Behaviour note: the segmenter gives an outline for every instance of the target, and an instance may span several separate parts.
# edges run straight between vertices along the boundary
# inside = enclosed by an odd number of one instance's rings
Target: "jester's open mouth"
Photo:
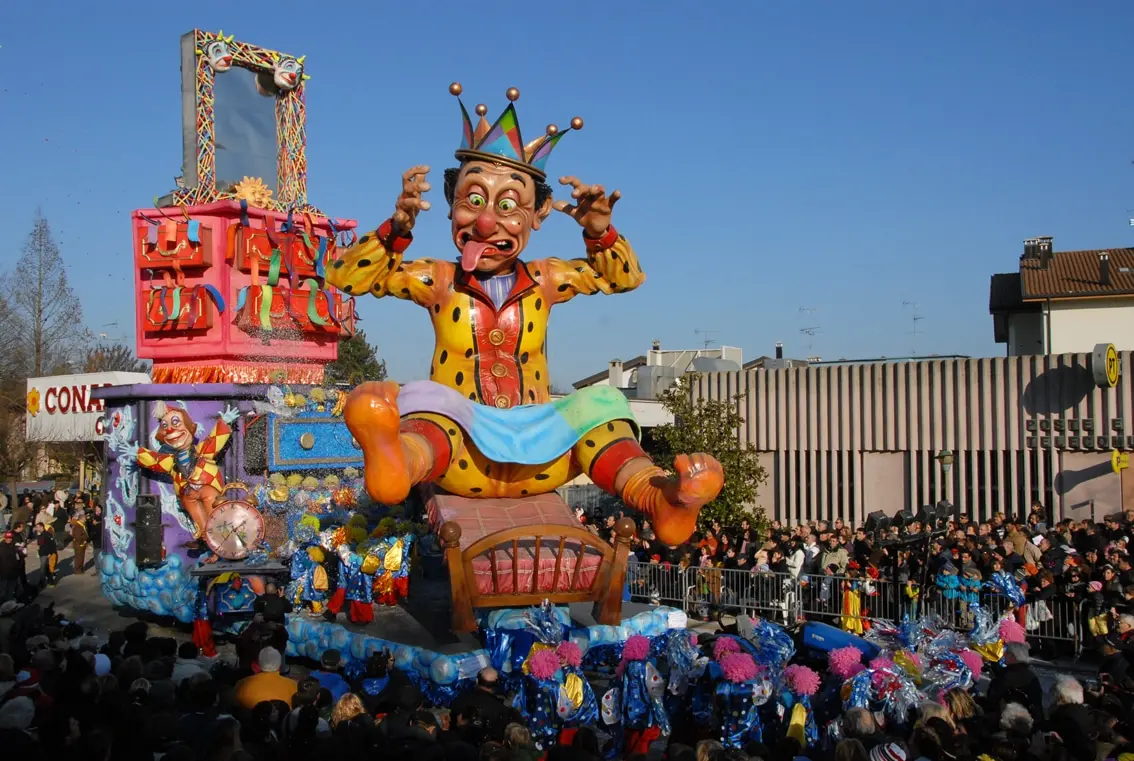
[[[511,251],[514,247],[514,243],[509,240],[498,240],[496,241],[474,241],[478,244],[482,244],[486,247],[490,245],[495,247],[499,250],[504,252]],[[462,248],[472,240],[472,235],[467,232],[461,234],[460,239]]]
[[[466,272],[475,271],[482,258],[486,257],[486,252],[490,252],[488,256],[508,255],[515,250],[515,243],[510,240],[475,240],[471,233],[465,232],[460,234],[457,238],[461,252],[461,267]]]

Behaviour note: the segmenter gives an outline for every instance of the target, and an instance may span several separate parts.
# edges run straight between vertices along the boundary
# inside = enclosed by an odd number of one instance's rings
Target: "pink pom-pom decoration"
[[[581,665],[582,659],[582,652],[578,645],[570,641],[564,641],[558,645],[555,652],[560,661],[563,665],[577,668]]]
[[[883,657],[877,657],[869,662],[869,667],[875,671],[888,670],[892,671],[896,669],[896,665],[893,660]]]
[[[798,665],[791,665],[784,670],[784,680],[789,689],[798,696],[810,696],[816,694],[820,685],[820,679],[817,673],[809,667]]]
[[[975,678],[980,676],[983,667],[984,661],[981,655],[970,649],[960,651],[959,655],[971,672]]]
[[[690,645],[694,647],[698,647],[699,643],[699,636],[695,633],[691,633],[689,636]]]
[[[529,660],[529,669],[531,674],[539,680],[543,680],[552,679],[560,667],[560,661],[555,651],[547,650],[540,650],[532,655]]]
[[[749,681],[755,679],[758,673],[758,668],[752,656],[746,653],[726,652],[720,661],[721,667],[725,677],[729,682],[738,683]]]
[[[648,638],[642,635],[632,635],[627,640],[623,648],[622,661],[639,661],[644,660],[648,657],[650,648],[650,642]]]
[[[714,658],[719,661],[723,660],[724,656],[731,653],[739,653],[742,649],[737,641],[729,637],[721,637],[714,642]]]
[[[1010,618],[1005,618],[1000,622],[998,631],[1000,638],[1005,644],[1020,643],[1026,642],[1026,634],[1024,628],[1015,621]]]
[[[847,679],[862,671],[864,667],[861,662],[863,654],[859,649],[851,646],[830,650],[828,657],[828,667],[830,672],[841,679]]]

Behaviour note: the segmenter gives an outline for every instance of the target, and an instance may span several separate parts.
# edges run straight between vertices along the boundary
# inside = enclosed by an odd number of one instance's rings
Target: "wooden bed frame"
[[[478,629],[473,608],[525,607],[539,604],[546,599],[555,604],[594,601],[593,616],[600,625],[620,625],[627,561],[636,527],[633,520],[623,517],[615,526],[616,539],[614,547],[582,527],[548,524],[508,528],[485,536],[461,551],[462,527],[455,521],[445,521],[439,532],[443,545],[450,578],[452,607],[451,626],[454,633],[469,633]],[[500,587],[497,573],[496,550],[510,551],[513,559],[519,555],[522,541],[526,545],[534,540],[531,588],[527,591],[496,593]],[[558,590],[562,577],[562,559],[569,542],[579,548],[568,590],[540,592],[539,573],[541,551],[553,552],[556,559],[551,589]],[[480,593],[476,583],[472,561],[482,555],[488,555],[491,571],[493,593]],[[602,555],[601,563],[589,586],[581,585],[584,553],[589,549]],[[519,590],[520,562],[511,562],[511,589]]]

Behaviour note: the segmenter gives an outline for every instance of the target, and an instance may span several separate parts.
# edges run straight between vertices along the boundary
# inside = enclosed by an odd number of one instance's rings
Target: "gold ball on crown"
[[[478,104],[475,108],[475,113],[479,116],[485,116],[488,110],[487,106],[484,104]]]
[[[449,85],[449,91],[451,95],[456,96],[460,96],[463,91],[462,85],[458,82],[454,82]]]
[[[578,116],[572,118],[570,124],[572,129],[576,130],[580,130],[584,127],[584,122],[582,118]]]
[[[506,92],[506,96],[509,101],[513,102],[517,101],[520,96],[520,91],[514,87],[510,87]]]
[[[546,134],[550,136],[555,136],[559,131],[559,127],[553,123],[546,126]]]

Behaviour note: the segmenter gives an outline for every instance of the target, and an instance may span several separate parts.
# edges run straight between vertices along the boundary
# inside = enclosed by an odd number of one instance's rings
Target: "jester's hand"
[[[616,190],[608,196],[602,185],[585,185],[577,177],[570,176],[560,178],[560,184],[574,187],[571,195],[575,202],[575,206],[565,201],[556,201],[553,205],[556,210],[565,213],[582,226],[587,237],[593,239],[600,239],[611,226],[612,209],[621,196],[620,191]]]
[[[422,194],[429,191],[432,187],[426,180],[426,175],[429,170],[429,166],[419,165],[408,170],[402,175],[403,185],[402,192],[397,200],[392,220],[395,233],[403,236],[411,231],[414,227],[417,215],[422,211],[430,210],[430,203],[422,198]]]
[[[240,416],[240,410],[230,405],[225,407],[225,410],[221,413],[220,417],[222,421],[231,426]]]
[[[137,444],[127,444],[120,450],[120,457],[125,458],[131,463],[136,463],[140,450],[140,446]]]

